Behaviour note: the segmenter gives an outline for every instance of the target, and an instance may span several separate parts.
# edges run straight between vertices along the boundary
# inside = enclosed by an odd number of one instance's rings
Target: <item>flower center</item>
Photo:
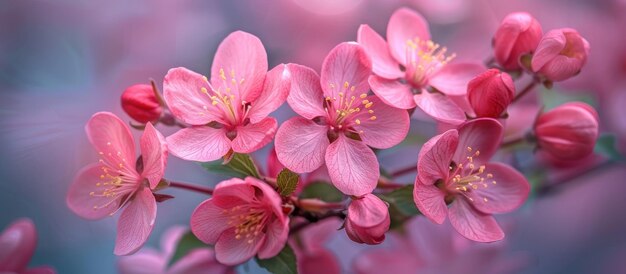
[[[417,37],[412,40],[407,40],[406,44],[406,79],[416,88],[422,88],[426,86],[430,77],[440,68],[456,57],[454,53],[446,57],[447,48],[439,45],[430,40],[422,40]]]
[[[222,119],[218,122],[224,125],[236,126],[243,123],[247,116],[250,108],[250,103],[246,102],[241,99],[241,92],[240,85],[244,83],[244,78],[237,78],[234,70],[230,70],[229,79],[226,75],[225,71],[222,67],[219,71],[219,78],[222,82],[218,89],[213,88],[213,86],[209,84],[210,90],[204,87],[199,90],[211,99],[211,106],[204,105],[203,107],[205,111],[210,112],[209,108],[222,114]],[[208,78],[204,76],[204,80],[209,83]],[[200,115],[204,115],[206,114],[201,112]]]
[[[359,134],[363,131],[357,131],[352,127],[367,121],[373,121],[377,119],[372,108],[373,103],[366,99],[368,95],[364,93],[360,94],[358,99],[355,95],[350,96],[346,95],[354,92],[356,86],[351,86],[349,82],[344,82],[342,90],[338,94],[337,92],[339,98],[327,96],[325,99],[325,110],[331,124],[330,126],[332,131],[347,131]],[[330,85],[331,89],[335,89],[336,85],[332,83]]]
[[[252,244],[257,236],[263,231],[268,218],[265,210],[261,208],[255,208],[251,207],[246,209],[246,208],[240,206],[236,206],[228,210],[224,210],[224,213],[231,213],[230,219],[227,223],[235,228],[235,240],[246,240],[248,244]]]
[[[491,186],[495,186],[497,183],[493,178],[493,174],[489,173],[486,173],[486,166],[482,165],[477,168],[473,162],[475,157],[477,157],[481,154],[479,150],[473,151],[472,147],[467,147],[467,156],[463,162],[450,167],[451,172],[450,181],[447,188],[450,193],[463,195],[471,201],[474,202],[474,198],[470,197],[470,194],[477,194],[476,191],[487,188]],[[482,202],[488,202],[487,197],[482,197]],[[488,180],[492,180],[489,183]]]
[[[120,198],[124,198],[123,202],[119,204],[118,209],[124,205],[132,198],[132,194],[137,190],[140,185],[137,180],[136,172],[128,169],[126,163],[126,159],[122,157],[121,151],[104,153],[102,150],[99,154],[101,157],[108,156],[106,162],[102,157],[98,162],[102,164],[101,169],[102,173],[100,174],[98,182],[95,184],[98,190],[88,193],[92,197],[100,197],[109,199],[107,202],[101,205],[94,205],[92,210],[97,210],[109,207]],[[115,160],[119,161],[115,166],[110,162]],[[111,142],[107,142],[107,146],[111,147]],[[109,214],[113,215],[117,210]]]

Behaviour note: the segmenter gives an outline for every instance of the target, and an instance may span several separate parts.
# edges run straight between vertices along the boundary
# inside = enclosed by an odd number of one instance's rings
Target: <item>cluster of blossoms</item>
[[[162,95],[155,84],[130,86],[122,95],[122,107],[137,123],[131,127],[144,130],[138,144],[141,154],[137,157],[134,137],[128,124],[110,112],[95,113],[84,129],[100,160],[78,172],[67,194],[67,205],[76,215],[93,220],[114,215],[120,210],[114,251],[115,255],[130,255],[138,251],[149,238],[157,218],[157,204],[173,197],[160,192],[172,186],[211,195],[190,214],[190,230],[196,238],[206,244],[189,252],[172,264],[176,246],[187,229],[178,227],[165,234],[161,251],[145,250],[119,260],[122,273],[233,273],[234,267],[256,256],[260,260],[272,259],[290,245],[298,259],[298,271],[311,274],[322,265],[331,272],[341,272],[339,263],[323,244],[340,227],[353,242],[374,245],[383,242],[388,233],[400,244],[404,241],[389,232],[394,217],[390,209],[393,202],[385,196],[391,192],[408,190],[412,194],[414,210],[427,218],[410,216],[416,222],[431,221],[442,226],[426,223],[406,226],[409,230],[446,231],[453,229],[466,241],[491,242],[502,240],[505,234],[492,215],[510,212],[520,207],[529,195],[530,186],[525,176],[508,163],[493,161],[504,146],[519,141],[534,143],[538,149],[559,160],[578,160],[591,154],[598,135],[598,115],[591,106],[578,102],[572,102],[538,114],[534,125],[523,138],[511,140],[505,133],[509,106],[541,84],[547,87],[576,75],[586,62],[590,44],[574,29],[558,29],[543,33],[540,23],[527,13],[513,13],[504,18],[493,39],[494,59],[486,64],[455,62],[455,55],[431,40],[427,21],[413,10],[402,8],[393,13],[387,26],[386,39],[366,24],[358,29],[356,42],[344,42],[332,49],[323,61],[320,72],[299,64],[281,64],[269,69],[266,51],[261,41],[254,35],[240,31],[228,35],[219,45],[208,77],[182,67],[169,70],[164,78]],[[417,173],[413,184],[402,185],[381,171],[376,152],[398,146],[408,136],[413,112],[425,114],[438,124],[439,134],[424,143],[409,170]],[[199,162],[223,161],[224,167],[242,159],[248,159],[246,176],[221,181],[214,189],[164,179],[168,153],[185,160]],[[397,261],[421,250],[405,244],[395,253],[365,254],[354,263],[358,273],[379,272],[373,263],[388,260]],[[27,260],[7,261],[8,256],[30,257],[35,243],[31,241],[8,255],[0,248],[0,271],[24,271]],[[303,195],[305,187],[321,182],[329,189],[336,188],[343,198],[331,203],[324,194],[314,197]],[[443,257],[468,252],[466,247],[431,260],[419,254],[407,265],[414,269],[426,269],[444,261]],[[267,173],[263,171],[247,156],[273,142],[274,146],[267,161]],[[281,124],[270,115],[285,102],[297,114]],[[34,228],[28,221],[21,221],[6,230],[34,234]],[[181,128],[166,138],[154,127],[159,124]],[[531,79],[523,89],[516,91],[516,83],[522,79]]]

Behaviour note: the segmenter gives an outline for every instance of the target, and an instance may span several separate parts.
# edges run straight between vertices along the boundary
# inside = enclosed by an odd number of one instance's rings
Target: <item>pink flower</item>
[[[511,101],[513,100],[515,92],[515,87],[512,79],[507,73],[501,72],[497,69],[490,69],[477,76],[468,83],[468,99],[471,106],[477,117],[481,117],[500,118],[506,110]]]
[[[121,96],[121,105],[125,112],[133,119],[142,123],[154,122],[160,119],[163,110],[160,103],[157,98],[151,85],[143,84],[139,84],[128,87]]]
[[[148,122],[140,141],[142,169],[136,169],[135,164],[136,160],[134,139],[127,125],[111,112],[99,112],[92,116],[85,127],[89,140],[101,158],[98,163],[92,164],[82,169],[75,178],[68,192],[66,201],[69,208],[80,217],[93,220],[112,215],[122,208],[126,206],[118,221],[118,231],[114,253],[118,255],[127,255],[135,252],[145,243],[152,230],[156,216],[156,202],[152,191],[163,177],[167,159],[167,150],[164,137]]]
[[[215,245],[216,258],[221,263],[228,265],[234,265],[242,263],[256,255],[262,259],[270,258],[278,254],[284,246],[287,240],[289,229],[289,219],[283,212],[281,206],[282,202],[280,196],[269,186],[260,180],[250,177],[243,180],[236,178],[224,181],[217,185],[212,198],[205,201],[196,208],[191,217],[191,228],[193,232],[199,239],[208,244]]]
[[[388,209],[388,205],[375,195],[371,194],[367,194],[362,197],[353,199],[348,208],[348,213],[346,218],[345,227],[346,232],[350,239],[358,243],[363,243],[371,245],[380,244],[385,238],[385,233],[389,230],[390,222],[390,218]]]
[[[599,120],[597,112],[590,106],[584,103],[578,102],[570,102],[562,105],[552,110],[542,114],[538,117],[534,127],[535,134],[539,147],[547,152],[553,157],[560,160],[577,160],[585,157],[592,153],[598,136],[599,126]]]
[[[528,13],[524,12],[514,12],[505,17],[498,28],[494,36],[493,42],[495,57],[496,61],[505,69],[510,70],[516,70],[521,68],[520,63],[520,57],[525,54],[534,52],[538,45],[543,33],[540,23]]]
[[[45,274],[55,274],[55,270],[50,267],[45,267],[28,268],[28,264],[35,251],[37,243],[37,234],[35,226],[31,220],[26,218],[13,221],[0,235],[0,273]]]
[[[292,87],[287,100],[292,109],[302,117],[295,117],[283,123],[276,135],[275,145],[279,161],[291,170],[300,173],[310,172],[320,167],[325,163],[332,182],[344,194],[360,196],[370,192],[375,188],[379,175],[379,166],[375,154],[367,145],[382,149],[391,147],[404,140],[409,128],[409,117],[406,111],[388,106],[375,96],[367,96],[369,88],[367,81],[371,70],[371,63],[363,48],[355,43],[343,43],[333,48],[324,61],[320,78],[311,68],[293,64],[288,65],[292,76]]]
[[[509,212],[520,206],[529,194],[529,186],[524,176],[514,169],[504,164],[487,162],[498,148],[502,138],[503,126],[492,118],[480,118],[462,124],[458,129],[452,129],[430,139],[422,148],[418,157],[418,176],[415,181],[414,200],[420,211],[433,222],[440,224],[446,219],[446,212],[453,227],[462,235],[471,240],[482,242],[490,242],[500,240],[504,237],[504,233],[491,214]]]
[[[456,55],[446,55],[447,49],[431,41],[427,22],[421,15],[407,8],[402,8],[395,11],[391,17],[387,27],[387,41],[367,25],[361,25],[358,31],[358,41],[372,58],[374,75],[369,78],[369,82],[374,93],[385,103],[398,108],[409,109],[417,106],[426,113],[439,121],[454,124],[458,124],[465,120],[465,113],[446,95],[455,96],[465,96],[467,84],[470,79],[484,70],[482,65],[466,63],[448,64]],[[443,93],[431,93],[426,90],[429,86]]]
[[[210,161],[218,159],[231,151],[242,153],[249,153],[259,149],[271,141],[277,128],[277,121],[267,115],[279,107],[287,97],[289,90],[289,73],[284,65],[280,65],[268,72],[267,56],[262,43],[257,37],[238,30],[226,37],[217,50],[212,67],[210,82],[206,77],[185,68],[175,68],[170,70],[164,79],[164,97],[173,115],[193,127],[182,129],[166,139],[173,154],[183,159],[197,161]]]
[[[181,226],[177,226],[169,229],[164,233],[161,239],[161,252],[146,247],[137,253],[130,256],[119,257],[118,264],[118,269],[121,274],[191,274],[214,273],[235,274],[234,268],[220,264],[216,261],[214,251],[208,247],[194,249],[170,266],[168,264],[172,257],[181,238],[188,229]]]
[[[341,273],[341,267],[336,256],[324,246],[328,242],[341,226],[341,222],[336,218],[330,218],[308,226],[290,239],[290,244],[293,248],[297,258],[298,273],[303,274],[312,274],[319,273],[319,269],[324,269],[324,273],[329,274],[337,274]]]
[[[576,30],[568,28],[563,28],[550,31],[543,36],[533,56],[531,64],[533,71],[542,75],[548,79],[554,81],[563,81],[578,74],[586,62],[590,47],[589,44]]]

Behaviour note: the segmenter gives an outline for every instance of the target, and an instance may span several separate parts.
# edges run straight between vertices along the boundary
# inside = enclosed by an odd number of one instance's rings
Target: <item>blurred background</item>
[[[216,47],[227,34],[242,29],[259,37],[267,49],[270,66],[290,62],[303,64],[318,70],[327,52],[340,42],[356,40],[357,26],[367,23],[384,36],[388,19],[395,9],[404,6],[420,11],[430,22],[433,40],[446,46],[462,60],[484,61],[491,56],[491,37],[502,18],[512,11],[527,11],[537,18],[545,31],[561,27],[574,27],[591,43],[591,52],[586,66],[578,77],[558,84],[555,89],[565,96],[580,96],[593,103],[600,114],[602,133],[616,135],[617,144],[623,153],[626,147],[626,121],[623,110],[626,102],[626,1],[622,0],[526,0],[388,0],[326,0],[228,1],[163,0],[89,1],[0,0],[0,229],[21,216],[34,219],[39,235],[39,244],[31,265],[52,265],[61,273],[116,273],[116,259],[113,253],[116,217],[98,221],[85,221],[70,212],[65,203],[65,194],[78,169],[98,159],[85,137],[83,126],[92,114],[99,111],[111,111],[128,121],[119,104],[119,97],[127,86],[155,79],[159,86],[168,68],[183,66],[208,75]],[[508,231],[504,253],[523,258],[521,273],[623,273],[626,266],[626,219],[622,210],[626,207],[626,170],[623,165],[610,165],[583,174],[570,174],[560,179],[557,191],[531,198],[524,207],[513,213],[497,217]],[[163,231],[175,224],[187,224],[192,211],[206,196],[168,189],[176,198],[159,205],[156,226],[148,245],[156,246]],[[170,157],[166,178],[213,186],[222,179],[205,171],[199,165]],[[342,268],[348,271],[354,258],[368,246],[352,244],[343,233],[337,233],[329,247],[341,257]],[[416,160],[418,147],[382,153],[379,160],[389,168]],[[276,114],[281,122],[291,114],[284,105]],[[241,272],[260,272],[256,266],[240,267]],[[176,129],[159,127],[166,137]],[[562,171],[545,167],[551,175]],[[256,157],[263,160],[268,147]],[[404,183],[413,183],[409,175]]]

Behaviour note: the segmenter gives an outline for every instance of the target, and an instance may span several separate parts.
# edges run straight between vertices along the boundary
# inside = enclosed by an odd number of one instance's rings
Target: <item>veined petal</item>
[[[445,197],[445,193],[433,185],[428,185],[423,183],[416,179],[414,186],[413,198],[416,205],[420,212],[430,220],[438,224],[442,224],[445,220],[448,209],[444,199]]]
[[[315,71],[305,66],[294,64],[287,64],[288,68],[291,74],[291,88],[287,100],[288,103],[293,110],[300,115],[308,119],[312,119],[319,116],[325,116],[327,115],[323,107],[324,103],[324,97],[320,83],[320,79]]]
[[[9,273],[20,272],[26,268],[35,250],[37,242],[37,234],[36,229],[32,221],[28,219],[19,219],[7,227],[0,235],[0,272],[8,271]]]
[[[528,196],[530,189],[529,184],[525,177],[516,170],[507,165],[498,163],[486,163],[485,173],[493,174],[493,178],[486,178],[482,184],[477,184],[478,187],[468,193],[475,201],[471,204],[478,210],[488,214],[509,212],[517,208],[522,205]]]
[[[432,138],[423,145],[418,156],[418,165],[417,163],[418,176],[420,183],[427,185],[433,185],[438,180],[447,180],[450,172],[450,164],[458,145],[458,132],[455,130],[449,130]]]
[[[371,75],[369,78],[369,83],[373,92],[385,103],[391,106],[402,109],[410,109],[416,107],[416,104],[413,98],[412,88],[410,85],[404,84],[396,80],[392,80],[379,77],[375,75]]]
[[[225,128],[218,129],[206,126],[195,126],[182,129],[166,138],[168,144],[168,148],[173,155],[186,160],[203,162],[217,160],[227,153],[231,147],[231,140],[227,138]]]
[[[503,127],[497,120],[490,118],[479,118],[467,122],[458,127],[459,141],[458,148],[452,159],[456,164],[461,163],[466,161],[466,157],[471,156],[475,165],[479,166],[487,162],[495,153],[499,147],[503,136]],[[468,147],[471,148],[471,152],[468,151]],[[473,155],[478,152],[479,150],[479,155]]]
[[[229,228],[228,222],[230,221],[230,215],[225,214],[222,212],[226,209],[216,206],[213,198],[204,201],[195,209],[191,216],[190,224],[193,234],[202,241],[208,244],[215,244],[224,230]]]
[[[341,191],[347,195],[361,196],[371,192],[376,187],[379,176],[379,164],[373,151],[363,142],[351,139],[342,134],[340,134],[337,140],[330,144],[326,150],[325,158],[326,164],[332,183]]]
[[[98,112],[92,116],[85,126],[86,133],[91,143],[103,161],[108,165],[117,169],[122,169],[124,173],[130,176],[139,177],[135,169],[135,148],[134,139],[127,125],[116,116],[109,112]]]
[[[214,191],[212,200],[215,205],[222,208],[227,209],[237,206],[245,205],[251,203],[255,196],[255,190],[253,186],[245,181],[239,178],[233,178],[221,182],[216,186]]]
[[[150,189],[143,188],[138,191],[133,199],[122,213],[118,222],[118,232],[115,245],[114,254],[119,256],[132,254],[142,247],[150,235],[153,228],[156,217],[157,210],[155,198]]]
[[[257,256],[261,259],[265,259],[270,258],[275,256],[282,250],[286,243],[288,238],[289,230],[289,219],[286,219],[286,222],[281,221],[280,219],[277,219],[272,222],[268,224],[266,234],[266,239],[264,243],[260,248]]]
[[[324,154],[329,144],[327,134],[328,128],[317,124],[312,121],[299,117],[294,117],[282,124],[276,135],[275,143],[277,155],[280,162],[292,171],[301,173],[310,172],[320,167],[324,162]]]
[[[390,55],[388,44],[379,34],[366,24],[364,24],[359,27],[357,40],[359,44],[363,46],[367,53],[371,57],[373,66],[372,69],[374,74],[387,79],[396,79],[405,75],[400,69],[399,63]]]
[[[447,95],[456,96],[464,96],[467,92],[467,86],[470,80],[486,70],[486,69],[483,65],[474,63],[454,63],[450,64],[446,64],[429,79],[429,85],[430,85],[443,93]]]
[[[428,23],[421,15],[410,9],[406,8],[400,8],[394,12],[390,18],[387,28],[387,40],[392,56],[403,65],[406,65],[406,53],[407,41],[417,38],[423,41],[430,40],[430,36]]]
[[[373,104],[368,110],[372,110],[374,116],[365,112],[357,117],[362,117],[362,122],[353,126],[358,132],[362,131],[359,135],[366,144],[372,147],[383,149],[393,147],[405,139],[409,129],[410,119],[407,111],[389,106],[381,101],[377,96],[370,96],[366,98]],[[373,121],[371,117],[376,117]]]
[[[320,81],[321,87],[326,97],[337,98],[334,102],[336,108],[340,109],[339,103],[340,93],[347,98],[354,96],[358,98],[360,94],[367,94],[369,90],[368,78],[372,71],[372,64],[370,58],[365,51],[359,44],[352,42],[344,42],[332,49],[325,59],[322,66]]]
[[[414,99],[418,107],[435,120],[448,124],[456,125],[460,124],[466,120],[465,114],[461,108],[450,98],[440,93],[430,93],[424,90],[423,90],[421,94],[414,95]]]
[[[265,242],[266,238],[265,233],[261,232],[256,236],[246,239],[247,238],[236,239],[235,228],[230,228],[222,233],[215,246],[216,257],[219,262],[226,265],[236,265],[244,262],[253,257],[259,250],[262,244]]]
[[[261,93],[252,104],[248,116],[251,123],[258,123],[282,105],[287,98],[291,85],[291,78],[290,73],[286,65],[282,64],[277,66],[268,72],[265,78],[263,89]]]
[[[493,216],[482,213],[476,210],[462,197],[458,197],[451,205],[448,211],[448,216],[453,227],[463,236],[471,240],[479,242],[492,242],[500,240],[504,238],[504,233],[493,217]]]
[[[79,171],[68,191],[66,202],[69,208],[76,214],[83,218],[92,220],[99,219],[109,216],[116,211],[120,207],[121,197],[107,197],[100,195],[91,195],[91,193],[96,193],[101,194],[105,187],[101,184],[111,179],[107,178],[103,179],[100,177],[105,174],[103,170],[106,167],[100,164],[91,164]]]
[[[150,188],[153,189],[157,186],[159,182],[163,177],[167,161],[167,145],[165,139],[162,134],[155,129],[150,122],[146,126],[140,141],[140,145],[142,154],[143,168],[142,177],[147,178],[150,184]]]
[[[565,48],[567,41],[565,36],[562,31],[556,30],[545,33],[540,42],[538,47],[533,55],[531,62],[532,70],[535,72],[539,71],[544,65],[558,55]]]
[[[277,128],[277,122],[275,118],[267,117],[266,118],[257,123],[237,127],[237,136],[233,139],[231,144],[233,151],[240,153],[251,153],[261,148],[269,143],[273,138]]]
[[[164,99],[173,115],[180,119],[184,122],[193,125],[203,125],[213,121],[223,121],[222,112],[213,105],[209,94],[203,92],[203,88],[209,92],[213,89],[204,76],[183,67],[177,67],[169,70],[164,79],[163,88]]]

